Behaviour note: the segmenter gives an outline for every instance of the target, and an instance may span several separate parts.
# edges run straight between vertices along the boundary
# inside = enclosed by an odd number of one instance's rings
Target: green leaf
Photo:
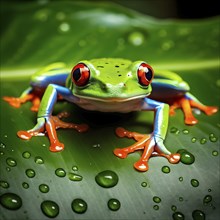
[[[83,111],[77,107],[65,102],[58,103],[55,107],[54,114],[64,111],[70,112],[71,116],[66,120],[89,124],[90,130],[84,134],[71,130],[61,130],[57,131],[60,141],[65,144],[65,150],[59,153],[51,153],[48,148],[49,144],[47,137],[36,137],[27,142],[16,137],[17,130],[29,129],[34,126],[37,114],[30,111],[31,103],[24,104],[18,109],[13,108],[1,99],[1,143],[0,148],[1,168],[0,177],[1,195],[8,193],[14,193],[22,199],[22,206],[16,210],[10,210],[0,205],[0,219],[43,219],[57,215],[58,219],[172,219],[174,206],[178,207],[176,211],[183,213],[186,219],[190,219],[194,210],[199,210],[205,213],[207,219],[217,219],[220,213],[219,204],[220,200],[219,177],[219,113],[212,116],[207,116],[202,113],[196,116],[199,120],[199,124],[191,127],[185,125],[183,121],[183,115],[181,111],[177,111],[176,115],[170,118],[168,134],[165,143],[170,152],[176,152],[180,149],[185,149],[195,156],[195,161],[191,166],[181,163],[173,165],[164,158],[151,158],[149,162],[149,171],[142,173],[136,171],[132,166],[140,157],[139,152],[131,154],[125,159],[120,159],[114,156],[112,152],[117,147],[125,147],[135,142],[124,138],[118,138],[115,134],[115,128],[121,126],[133,131],[148,133],[152,132],[153,112],[143,112],[124,114],[108,114]],[[156,68],[174,70],[190,85],[192,94],[207,105],[219,105],[219,35],[219,17],[200,20],[160,20],[140,14],[111,3],[73,2],[54,1],[46,4],[32,3],[3,3],[1,11],[1,21],[3,21],[1,31],[1,96],[19,96],[24,89],[28,87],[30,75],[43,66],[52,62],[61,61],[66,62],[70,68],[79,60],[103,57],[119,57],[135,60],[146,60]],[[107,169],[115,172],[119,178],[118,184],[111,188],[103,188],[96,183],[95,178],[97,174]],[[110,199],[116,199],[120,201],[120,208],[115,212],[107,206]],[[87,210],[81,214],[74,212],[72,205],[73,200],[81,201],[82,205],[76,204],[76,211],[85,206],[84,201],[87,205]],[[169,166],[171,172],[167,173],[161,172],[163,166]],[[61,173],[65,176],[59,177],[54,173],[58,168],[62,168]],[[9,194],[7,204],[13,201],[13,194]],[[197,181],[193,179],[199,180],[199,184],[196,188],[190,184]],[[36,175],[27,177],[27,169],[30,174],[32,169]],[[75,174],[78,181],[73,181],[68,178]],[[43,201],[53,201],[58,205],[59,209],[50,202],[46,202],[41,205]],[[154,202],[153,198],[161,198],[159,203]],[[12,207],[20,207],[13,204]]]

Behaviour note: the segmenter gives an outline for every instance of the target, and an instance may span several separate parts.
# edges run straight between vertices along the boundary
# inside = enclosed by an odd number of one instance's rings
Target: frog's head
[[[67,82],[67,86],[71,89],[74,95],[83,98],[96,100],[108,102],[120,102],[138,98],[142,98],[149,95],[152,89],[150,84],[153,78],[153,70],[150,65],[143,61],[138,61],[132,62],[128,60],[112,58],[104,58],[102,59],[95,59],[88,61],[84,60],[75,65],[72,70]]]

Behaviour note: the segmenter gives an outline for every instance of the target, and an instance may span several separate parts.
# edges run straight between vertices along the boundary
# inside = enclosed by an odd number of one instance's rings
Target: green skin
[[[22,93],[20,99],[36,91],[45,91],[39,109],[37,123],[35,127],[27,131],[19,131],[18,136],[23,139],[29,139],[33,136],[38,136],[43,132],[47,132],[51,143],[50,150],[54,152],[60,151],[64,149],[64,145],[59,142],[56,133],[56,128],[60,127],[67,128],[74,128],[80,131],[87,130],[87,127],[62,122],[54,116],[52,116],[53,108],[57,100],[59,94],[62,98],[87,110],[92,110],[104,112],[117,112],[146,111],[150,110],[155,112],[154,127],[152,134],[148,135],[144,135],[127,131],[121,128],[115,132],[121,137],[125,136],[136,139],[137,143],[124,149],[117,149],[114,151],[115,155],[121,158],[125,158],[127,154],[137,150],[143,149],[144,151],[140,160],[133,165],[138,171],[146,171],[148,168],[148,159],[152,156],[162,156],[167,158],[171,163],[175,163],[179,162],[180,154],[171,154],[163,144],[167,132],[169,113],[169,105],[153,100],[154,98],[158,100],[161,96],[166,98],[167,101],[184,97],[194,103],[197,99],[188,93],[189,87],[187,83],[182,80],[177,74],[167,71],[163,71],[159,76],[155,78],[152,84],[155,90],[155,94],[152,90],[151,84],[145,86],[140,83],[137,76],[138,67],[145,61],[137,61],[133,62],[129,60],[112,58],[101,58],[103,59],[84,60],[80,62],[85,64],[90,69],[90,78],[87,84],[81,86],[77,85],[72,78],[72,73],[67,77],[68,71],[62,63],[56,63],[49,66],[32,76],[30,87]],[[151,94],[150,99],[146,97]]]

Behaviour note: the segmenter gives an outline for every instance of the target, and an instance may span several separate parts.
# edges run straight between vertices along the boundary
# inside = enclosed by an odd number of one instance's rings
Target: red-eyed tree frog
[[[155,113],[153,130],[151,134],[142,134],[128,131],[123,128],[116,128],[116,134],[120,137],[126,137],[135,139],[136,143],[125,148],[116,148],[113,153],[120,158],[126,158],[128,154],[138,150],[143,150],[143,153],[139,161],[134,164],[135,168],[140,171],[148,171],[148,161],[151,156],[162,156],[168,159],[169,163],[178,163],[180,159],[180,154],[176,153],[172,153],[164,146],[164,142],[168,128],[169,110],[172,115],[176,108],[182,108],[185,118],[185,124],[192,125],[198,122],[195,118],[192,113],[191,107],[200,109],[208,115],[217,112],[218,108],[214,106],[206,106],[199,102],[194,96],[189,93],[189,86],[177,74],[167,71],[162,71],[155,74],[153,69],[149,64],[144,61],[133,61],[117,58],[99,58],[101,59],[84,60],[77,63],[70,72],[63,63],[55,63],[48,66],[32,76],[29,88],[25,90],[19,98],[9,97],[3,97],[9,104],[15,107],[19,107],[23,102],[32,101],[33,105],[31,110],[38,111],[37,118],[37,124],[31,129],[27,131],[20,131],[16,134],[21,138],[27,140],[34,136],[42,135],[42,133],[47,133],[50,141],[50,151],[57,152],[64,150],[64,144],[59,141],[56,132],[56,128],[73,128],[81,132],[85,131],[89,128],[86,124],[81,125],[64,122],[60,118],[66,117],[66,113],[61,113],[57,116],[52,116],[54,106],[59,98],[75,104],[84,109],[88,110],[106,112],[121,112],[123,113],[135,111],[154,111]]]

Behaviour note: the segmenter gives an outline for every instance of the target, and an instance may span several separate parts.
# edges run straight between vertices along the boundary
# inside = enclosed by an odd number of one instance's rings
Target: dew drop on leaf
[[[193,220],[205,220],[205,213],[200,210],[194,210],[192,213]]]
[[[54,218],[59,214],[59,208],[58,204],[53,201],[47,200],[45,202],[44,200],[41,204],[41,209],[42,211],[47,217]]]
[[[7,181],[0,181],[0,186],[3,188],[9,188],[10,185],[9,184]]]
[[[35,177],[36,174],[34,170],[32,169],[27,169],[25,172],[28,177],[31,178]]]
[[[199,181],[195,179],[191,179],[191,185],[194,187],[198,187],[199,185]]]
[[[22,183],[23,188],[28,189],[29,188],[29,184],[25,182]]]
[[[212,201],[212,196],[210,195],[206,195],[203,200],[203,203],[206,205]]]
[[[98,185],[103,186],[101,187],[108,188],[113,187],[117,184],[119,179],[117,174],[114,172],[110,170],[106,170],[101,172],[96,175],[95,179]]]
[[[23,152],[22,156],[24,157],[22,158],[29,159],[31,157],[31,153],[27,151],[25,151],[26,152]]]
[[[22,199],[17,194],[11,193],[6,193],[0,196],[0,202],[2,206],[6,208],[11,210],[15,210],[19,209],[22,205]]]
[[[87,203],[82,199],[77,198],[76,200],[75,198],[72,202],[71,206],[73,211],[80,214],[85,213],[87,209]]]
[[[17,162],[15,161],[16,160],[10,157],[6,159],[6,162],[9,166],[14,167],[17,165]]]
[[[40,192],[45,193],[49,192],[50,189],[48,185],[44,184],[40,184],[42,185],[39,185],[39,188]]]
[[[84,178],[82,176],[77,174],[71,173],[69,173],[68,176],[69,180],[74,181],[80,181]]]
[[[117,199],[113,198],[109,200],[108,203],[108,208],[113,211],[116,211],[120,209],[121,205],[120,201]]]
[[[156,196],[155,197],[154,195],[153,200],[155,203],[160,203],[161,202],[161,198]]]
[[[214,150],[213,152],[212,150],[212,155],[214,156],[218,156],[218,151]]]
[[[190,165],[194,163],[195,159],[194,155],[189,152],[188,151],[184,149],[181,149],[177,151],[178,154],[179,152],[181,156],[180,159],[181,162],[187,165]]]
[[[44,162],[43,158],[39,157],[41,156],[36,156],[35,159],[35,163],[38,164],[44,164]]]
[[[166,174],[170,173],[170,167],[168,166],[163,166],[161,169],[163,173],[167,173]]]
[[[180,212],[175,212],[174,214],[173,212],[172,218],[173,216],[173,220],[184,220],[185,218],[185,216]]]
[[[66,171],[62,168],[58,168],[55,170],[55,174],[59,177],[65,177],[66,175]]]

